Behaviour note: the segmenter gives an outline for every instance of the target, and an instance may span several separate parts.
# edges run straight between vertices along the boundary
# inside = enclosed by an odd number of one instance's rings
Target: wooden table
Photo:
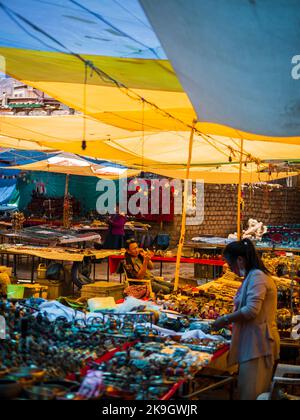
[[[68,262],[83,261],[84,257],[89,257],[93,259],[94,263],[94,277],[95,275],[95,266],[96,260],[108,259],[111,256],[119,255],[121,251],[115,250],[106,250],[84,249],[80,250],[75,248],[60,248],[56,247],[52,248],[38,247],[21,247],[13,245],[0,249],[1,261],[3,265],[3,257],[7,255],[7,265],[9,265],[9,258],[11,254],[13,257],[13,275],[17,276],[17,256],[26,256],[31,257],[32,262],[31,267],[31,282],[34,283],[35,261],[35,257],[39,260],[70,261]]]

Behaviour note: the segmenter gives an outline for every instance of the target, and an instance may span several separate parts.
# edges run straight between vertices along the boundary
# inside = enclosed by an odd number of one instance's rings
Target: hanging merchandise
[[[261,240],[263,236],[267,231],[269,229],[262,223],[264,222],[258,222],[257,220],[253,219],[249,219],[248,224],[248,229],[244,230],[242,235],[242,239],[244,239],[248,238],[252,240]],[[236,233],[234,234],[229,234],[228,239],[236,240],[237,239],[237,235]]]
[[[14,213],[13,213],[11,221],[12,222],[12,226],[13,230],[18,231],[23,229],[23,226],[25,221],[25,217],[23,213],[21,212],[16,212]]]
[[[72,201],[70,195],[66,196],[64,200],[63,217],[63,226],[66,228],[70,228],[73,218],[73,214]]]
[[[127,189],[128,193],[128,204],[132,197],[138,192],[143,194],[147,199],[147,213],[142,213],[132,215],[128,208],[128,215],[134,217],[139,220],[150,221],[159,223],[164,222],[172,222],[174,219],[175,210],[174,193],[174,188],[170,186],[169,181],[162,186],[160,186],[160,180],[158,179],[153,180],[149,179],[143,179],[143,181],[147,183],[147,187],[138,185],[138,180],[134,180],[132,184],[136,185],[135,191],[129,191],[129,188]],[[151,211],[155,207],[155,212]],[[170,210],[166,211],[167,207]],[[143,192],[143,188],[145,189]]]
[[[45,195],[46,193],[46,187],[44,183],[42,182],[36,182],[35,187],[35,189],[38,195]]]

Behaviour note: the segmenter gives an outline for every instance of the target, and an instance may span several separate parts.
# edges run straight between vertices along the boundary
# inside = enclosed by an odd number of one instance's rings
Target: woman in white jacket
[[[229,360],[230,365],[239,364],[239,392],[241,400],[255,400],[260,394],[268,391],[271,383],[275,362],[279,359],[280,341],[276,323],[277,303],[277,288],[271,276],[257,254],[253,244],[249,239],[229,244],[224,251],[224,256],[231,270],[244,279],[243,283],[234,300],[235,310],[232,314],[221,317],[214,323],[213,328],[218,330],[233,322],[233,329]]]

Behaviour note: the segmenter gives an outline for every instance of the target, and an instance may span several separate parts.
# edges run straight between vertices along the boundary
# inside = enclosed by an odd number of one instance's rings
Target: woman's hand
[[[223,316],[219,318],[212,324],[212,330],[217,331],[218,331],[226,327],[229,323],[228,316]]]

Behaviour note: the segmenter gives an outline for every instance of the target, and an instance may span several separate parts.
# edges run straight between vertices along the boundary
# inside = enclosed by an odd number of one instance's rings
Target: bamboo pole
[[[69,228],[69,206],[68,199],[69,181],[69,174],[67,174],[66,177],[65,189],[64,200],[63,219],[63,224],[64,228]]]
[[[66,176],[65,191],[65,192],[64,196],[67,197],[69,188],[69,179],[70,175],[68,173]]]
[[[238,194],[238,203],[237,222],[237,237],[239,241],[242,239],[241,220],[241,213],[242,193],[242,174],[243,154],[244,144],[244,140],[242,137],[241,142],[240,158],[239,175]]]
[[[181,231],[179,244],[177,254],[175,276],[174,291],[178,290],[179,282],[180,270],[182,251],[185,239],[186,227],[186,213],[188,193],[188,182],[190,175],[190,169],[192,157],[193,145],[194,136],[197,120],[194,120],[192,126],[189,143],[189,153],[188,157],[186,175],[184,185],[184,194],[183,205],[182,216]]]

